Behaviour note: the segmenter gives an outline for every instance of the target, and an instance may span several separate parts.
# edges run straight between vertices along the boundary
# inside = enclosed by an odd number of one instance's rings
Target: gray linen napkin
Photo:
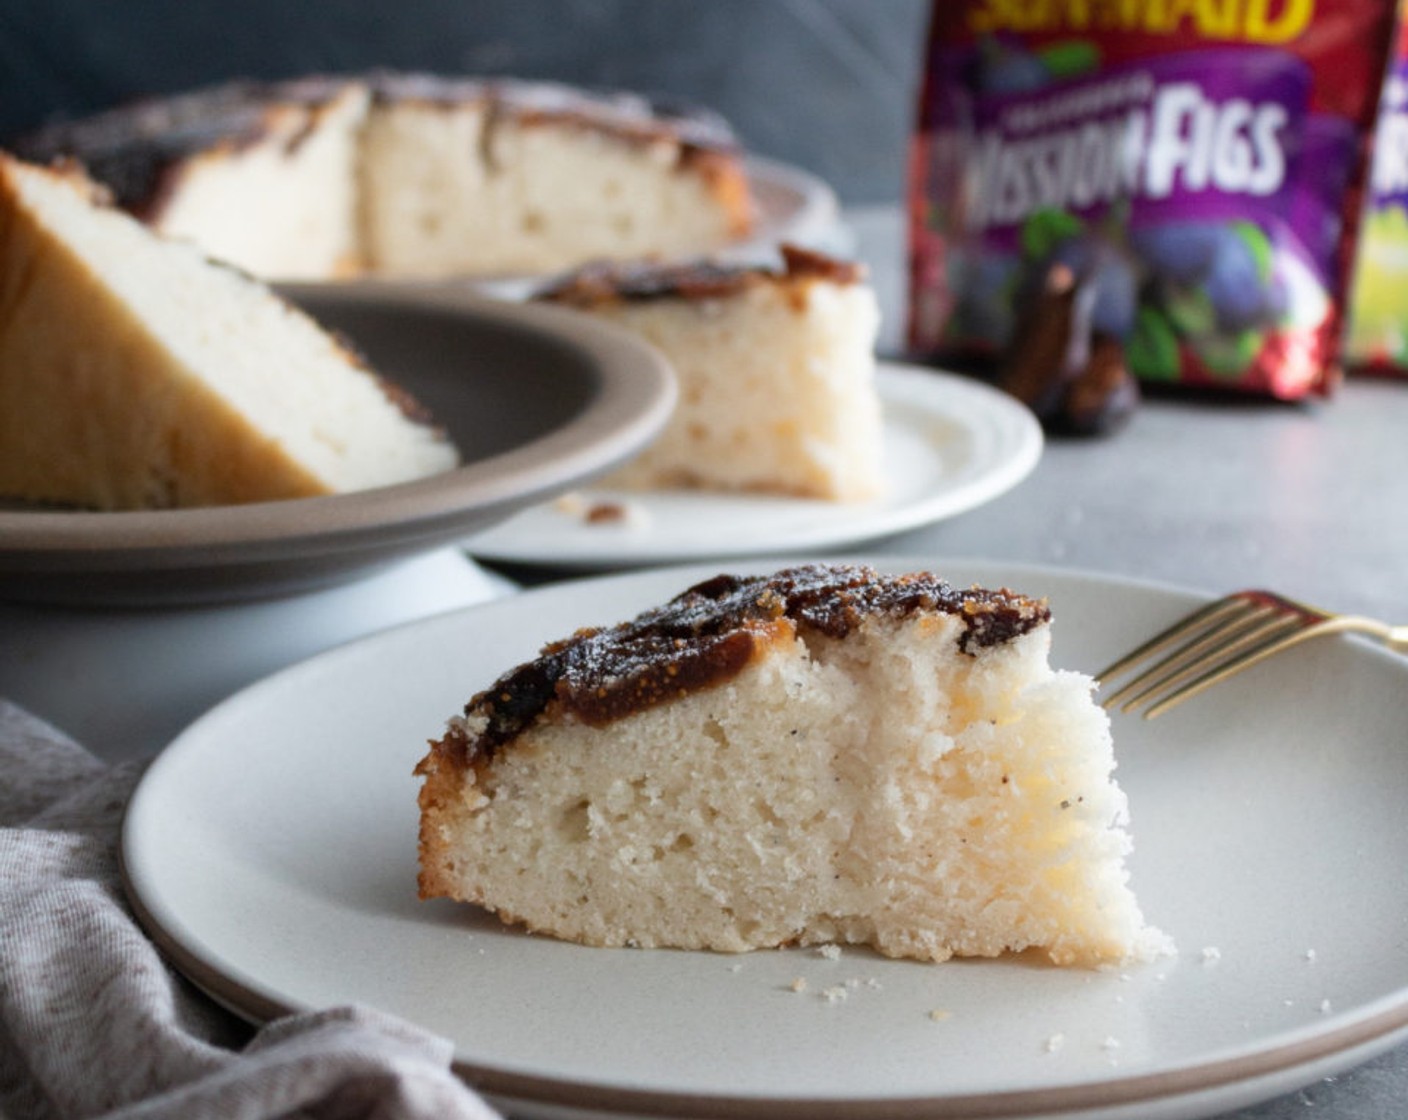
[[[450,1072],[451,1044],[399,1019],[367,1007],[344,1007],[291,1017],[253,1031],[188,985],[167,966],[127,909],[118,878],[117,847],[122,811],[141,771],[141,764],[105,765],[55,729],[0,698],[0,1117],[106,1117],[125,1120],[275,1117],[488,1120],[497,1115]]]

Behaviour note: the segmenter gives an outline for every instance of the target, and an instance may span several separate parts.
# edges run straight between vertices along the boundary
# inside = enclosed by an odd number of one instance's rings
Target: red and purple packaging
[[[1380,106],[1350,299],[1344,350],[1346,364],[1354,370],[1408,377],[1408,21],[1403,18],[1408,9],[1407,0],[1400,5],[1400,20],[1393,55]]]
[[[1128,368],[1143,382],[1226,388],[1290,399],[1330,391],[1336,367],[1347,280],[1368,149],[1395,17],[1391,0],[935,0],[925,82],[910,164],[910,346],[915,355],[967,369],[994,363],[1011,341],[1023,309],[1054,264],[1064,264],[1089,283],[1093,330],[1120,339]]]

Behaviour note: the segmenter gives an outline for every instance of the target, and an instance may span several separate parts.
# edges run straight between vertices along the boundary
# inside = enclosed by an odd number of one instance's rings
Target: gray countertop
[[[937,556],[1059,565],[1170,582],[1213,593],[1261,585],[1335,609],[1362,612],[1402,623],[1408,616],[1408,381],[1350,378],[1331,399],[1291,405],[1260,401],[1145,400],[1129,426],[1107,439],[1050,441],[1035,471],[1012,491],[982,508],[885,542],[886,550]],[[1350,1071],[1262,1105],[1229,1114],[1227,1120],[1399,1120],[1408,1114],[1408,1047],[1402,1047]],[[898,352],[904,301],[903,221],[893,208],[848,213],[860,257],[869,263],[886,318],[881,350]]]

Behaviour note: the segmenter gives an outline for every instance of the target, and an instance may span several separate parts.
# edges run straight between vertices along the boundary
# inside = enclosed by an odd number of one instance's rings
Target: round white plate
[[[675,399],[674,379],[661,357],[627,333],[558,307],[510,305],[470,293],[370,283],[342,288],[286,286],[283,290],[326,326],[349,337],[383,374],[405,386],[429,408],[461,449],[464,462],[456,469],[411,482],[331,496],[193,509],[96,512],[0,507],[0,598],[83,604],[148,606],[236,600],[302,591],[333,584],[443,545],[498,521],[512,512],[601,474],[643,447],[667,421]]]
[[[819,177],[793,165],[749,155],[746,159],[747,170],[758,210],[758,226],[753,235],[739,250],[744,251],[774,247],[778,242],[787,241],[828,251],[844,253],[849,249],[848,236],[842,227],[839,203],[831,187]]]
[[[1133,812],[1133,885],[1149,918],[1179,942],[1180,956],[1124,971],[1061,970],[1023,958],[930,965],[847,951],[836,961],[802,949],[733,957],[695,952],[590,949],[508,929],[471,906],[416,900],[416,763],[447,717],[505,668],[580,625],[615,622],[717,570],[714,565],[564,584],[383,632],[270,677],[212,710],[177,739],[148,771],[128,809],[122,851],[130,898],[148,930],[193,981],[251,1020],[360,1000],[452,1038],[460,1072],[519,1117],[598,1115],[873,1120],[880,1117],[1198,1118],[1287,1091],[1384,1050],[1408,1032],[1408,895],[1401,887],[1408,844],[1408,751],[1400,716],[1408,661],[1351,640],[1302,646],[1152,723],[1115,717],[1120,772]],[[1092,670],[1199,601],[1187,592],[1035,568],[891,559],[886,568],[936,567],[956,583],[1007,585],[1052,599],[1055,665]],[[838,984],[849,996],[833,1004],[820,993]]]
[[[773,496],[692,491],[587,491],[572,503],[554,502],[530,507],[466,542],[471,554],[487,560],[583,570],[846,547],[921,526],[964,512],[996,498],[1022,480],[1038,462],[1043,444],[1042,431],[1029,410],[1007,395],[973,379],[922,367],[881,361],[876,381],[883,409],[886,494],[875,501],[851,504]],[[629,515],[622,521],[589,522],[582,511],[603,502],[622,507]]]

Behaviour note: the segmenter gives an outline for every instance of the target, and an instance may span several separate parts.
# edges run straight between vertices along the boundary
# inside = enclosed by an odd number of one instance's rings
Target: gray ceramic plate
[[[522,933],[473,906],[416,900],[416,762],[450,715],[508,666],[581,626],[614,623],[720,570],[713,564],[558,584],[377,634],[273,676],[225,701],[185,731],[148,770],[127,811],[122,850],[129,895],[148,930],[184,973],[233,1010],[253,1020],[359,1002],[399,1015],[455,1042],[456,1068],[514,1117],[550,1120],[656,1117],[734,1120],[1192,1120],[1286,1093],[1363,1061],[1408,1038],[1408,891],[1401,889],[1408,850],[1408,760],[1401,719],[1408,660],[1356,641],[1322,641],[1289,652],[1155,721],[1113,717],[1120,781],[1130,798],[1133,884],[1147,917],[1177,941],[1179,956],[1121,970],[1056,969],[1025,957],[926,964],[849,949],[834,961],[802,948],[745,954],[595,949]],[[875,557],[888,570],[936,569],[957,585],[1007,586],[1051,598],[1054,666],[1090,672],[1207,599],[1190,591],[1059,569],[920,557]],[[308,797],[337,775],[336,796]]]
[[[349,336],[382,372],[405,385],[435,413],[465,454],[465,465],[439,476],[348,495],[193,510],[102,513],[0,508],[0,597],[86,605],[144,605],[219,601],[295,592],[343,580],[485,529],[519,508],[575,486],[617,465],[656,435],[674,405],[674,381],[663,359],[631,337],[587,317],[551,307],[510,305],[454,291],[367,284],[342,289],[289,287],[284,291],[326,325]]]

